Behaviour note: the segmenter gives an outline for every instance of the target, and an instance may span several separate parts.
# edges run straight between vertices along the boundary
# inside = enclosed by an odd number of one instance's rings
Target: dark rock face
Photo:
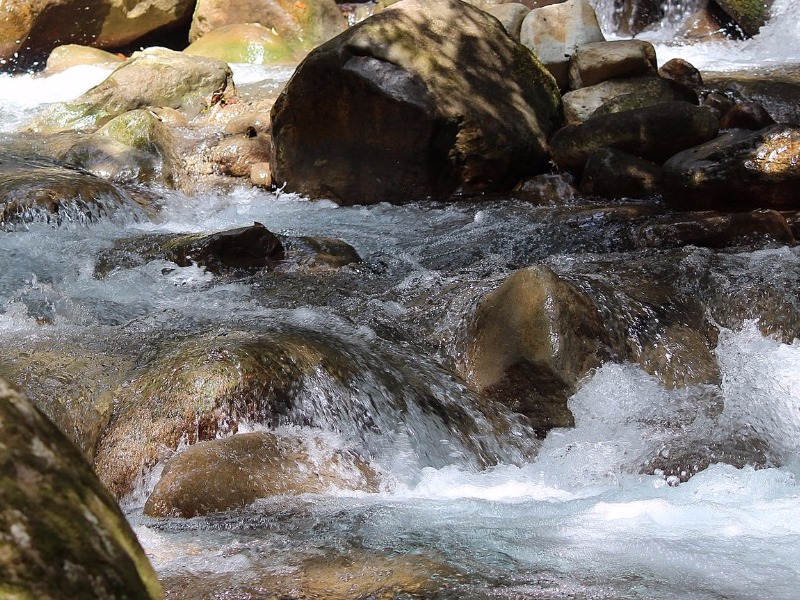
[[[591,153],[587,160],[580,184],[580,190],[586,194],[610,198],[644,198],[652,196],[659,192],[661,183],[661,168],[656,164],[619,151],[607,148],[599,148]]]
[[[383,201],[398,202],[424,197],[448,197],[454,193],[509,189],[524,176],[543,170],[547,160],[546,139],[559,119],[560,96],[552,78],[528,50],[510,38],[494,18],[458,0],[449,0],[431,5],[420,0],[405,0],[360,23],[312,52],[297,70],[272,110],[275,183],[313,197],[328,197],[344,204],[369,204]]]
[[[693,210],[748,210],[756,208],[789,209],[800,207],[800,128],[789,125],[774,125],[755,132],[734,129],[707,143],[680,153],[668,160],[664,166],[668,198],[673,205],[679,208]]]
[[[23,397],[0,380],[0,507],[0,595],[4,598],[34,598],[46,600],[66,598],[83,599],[152,599],[164,597],[157,578],[127,521],[111,497],[99,482],[81,455],[51,423]]]
[[[568,125],[557,132],[550,141],[554,161],[562,168],[578,171],[582,170],[590,153],[599,148],[611,148],[659,163],[681,151],[713,139],[718,131],[718,120],[709,110],[684,102],[668,102],[649,107],[599,116],[578,125]]]

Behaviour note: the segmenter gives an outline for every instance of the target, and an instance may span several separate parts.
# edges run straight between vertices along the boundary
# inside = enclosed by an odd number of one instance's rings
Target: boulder
[[[113,184],[81,170],[59,166],[43,159],[27,158],[0,153],[0,228],[16,228],[27,223],[42,222],[57,225],[72,223],[86,223],[120,215],[123,219],[146,220],[146,216],[130,195]]]
[[[613,148],[660,164],[682,150],[696,146],[714,138],[718,131],[718,120],[709,110],[684,102],[668,102],[644,108],[598,116],[576,125],[568,125],[557,132],[551,139],[551,149],[554,161],[561,167],[569,170],[582,171],[590,153],[599,148]]]
[[[773,119],[762,105],[756,102],[742,102],[736,104],[727,111],[720,119],[720,127],[723,129],[732,129],[736,128],[740,129],[759,130],[776,123]]]
[[[194,0],[150,0],[143,2],[131,2],[127,0],[100,0],[88,3],[77,0],[28,0],[24,2],[5,2],[0,4],[0,61],[13,63],[17,68],[26,69],[44,60],[55,46],[67,44],[79,44],[102,48],[120,49],[152,32],[178,26],[189,21],[194,4]]]
[[[369,204],[383,201],[398,202],[431,196],[445,198],[458,191],[466,193],[510,189],[522,178],[547,168],[546,139],[560,119],[560,96],[552,78],[528,50],[510,38],[495,18],[459,0],[443,0],[432,5],[422,0],[404,0],[358,24],[311,53],[298,68],[272,109],[274,156],[272,162],[276,183],[298,193],[334,199],[344,204]]]
[[[786,210],[800,207],[800,196],[797,192],[800,181],[800,127],[778,123],[756,132],[741,130],[731,130],[706,143],[679,153],[666,162],[664,166],[669,201],[674,207],[691,210],[748,210],[759,208]]]
[[[299,42],[307,50],[327,41],[345,30],[349,24],[333,0],[307,0],[300,2],[289,0],[197,0],[188,40],[194,42],[210,32],[225,26],[244,23],[257,23],[274,32],[276,36],[287,41]]]
[[[486,10],[488,13],[496,17],[501,23],[509,35],[519,42],[522,23],[530,11],[530,8],[522,4],[515,2],[507,2],[509,3],[499,4]]]
[[[34,598],[44,600],[71,598],[78,600],[111,599],[150,600],[164,597],[155,573],[123,513],[100,483],[80,453],[57,428],[21,395],[0,380],[0,525],[0,594],[5,598]]]
[[[293,65],[298,63],[305,53],[300,50],[295,40],[288,41],[261,24],[255,23],[239,23],[216,28],[197,39],[184,50],[184,54],[213,58],[229,63],[241,63],[275,65]]]
[[[125,60],[124,58],[115,54],[96,48],[74,44],[69,44],[55,47],[49,54],[44,71],[44,75],[53,75],[63,71],[74,66],[83,65],[94,65],[108,67],[112,67],[117,66]]]
[[[527,416],[536,430],[542,434],[552,428],[573,425],[573,418],[566,401],[577,389],[577,382],[606,358],[608,338],[599,313],[587,296],[545,266],[534,266],[517,271],[505,280],[499,288],[483,297],[476,311],[464,368],[464,376],[474,388],[507,405],[513,410]]]
[[[619,40],[615,41],[587,43],[579,47],[570,59],[569,68],[569,87],[573,90],[594,85],[609,80],[639,76],[656,73],[658,68],[655,49],[651,43],[641,40]]]
[[[665,102],[683,101],[698,104],[697,94],[690,89],[671,81],[652,76],[630,78],[610,80],[571,91],[563,95],[564,118],[567,124],[580,123],[596,115],[642,108]]]
[[[225,63],[214,59],[195,57],[162,48],[149,48],[135,54],[113,72],[108,78],[73,101],[54,105],[30,122],[27,128],[38,133],[43,133],[73,129],[95,129],[117,116],[132,110],[149,107],[166,107],[178,109],[188,114],[194,114],[218,100],[232,82],[232,72]]]
[[[252,127],[242,135],[232,135],[225,138],[209,150],[209,159],[217,173],[236,177],[249,177],[254,164],[259,163],[269,162],[272,150],[271,137],[266,134],[260,134]]]
[[[594,10],[588,0],[568,0],[532,10],[523,21],[520,33],[520,42],[531,50],[553,75],[560,89],[567,89],[568,83],[569,61],[579,47],[588,43],[605,41]]]
[[[377,492],[376,476],[366,463],[351,452],[329,448],[319,440],[277,435],[261,431],[234,435],[223,439],[200,442],[178,453],[166,463],[160,478],[144,505],[144,514],[157,517],[174,516],[185,518],[244,507],[258,499],[276,495],[296,495],[306,493],[322,493],[332,488]]]
[[[173,185],[179,177],[178,160],[172,131],[151,110],[137,109],[113,118],[86,139],[74,145],[65,153],[59,156],[66,162],[80,167],[104,179],[120,183],[158,182]]]
[[[580,184],[580,191],[585,194],[609,198],[647,198],[658,194],[660,190],[662,174],[660,166],[656,164],[611,148],[597,148],[589,154],[583,172]]]

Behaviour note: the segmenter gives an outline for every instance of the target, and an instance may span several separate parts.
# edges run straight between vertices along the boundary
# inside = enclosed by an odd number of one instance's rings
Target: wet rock
[[[0,3],[0,60],[12,62],[19,69],[31,68],[36,61],[43,62],[52,49],[63,44],[77,44],[90,45],[97,48],[121,48],[156,30],[177,26],[189,21],[194,4],[192,0],[165,0],[157,2],[133,3],[116,0],[102,0],[90,3],[55,0],[33,0],[26,2]]]
[[[710,88],[735,98],[740,102],[755,102],[763,106],[776,122],[800,125],[800,85],[796,80],[787,80],[786,76],[777,74],[772,78],[765,78],[756,76],[718,77],[706,76],[706,85]]]
[[[595,85],[574,90],[564,94],[563,101],[565,121],[569,124],[582,122],[594,116],[645,107],[666,102],[683,101],[697,104],[697,95],[691,90],[673,82],[656,77],[648,76],[623,79],[610,80]]]
[[[669,388],[681,387],[700,384],[718,384],[721,380],[720,368],[707,337],[693,328],[672,323],[640,349],[637,358],[640,366],[647,372],[658,377],[662,384]]]
[[[362,262],[356,250],[349,244],[339,239],[324,237],[298,237],[296,238],[285,238],[284,242],[286,250],[285,260],[278,266],[279,270],[307,272],[317,272],[337,269],[350,264]]]
[[[613,14],[614,28],[618,34],[632,36],[642,32],[651,25],[661,20],[664,16],[664,8],[663,3],[658,0],[615,0],[614,5],[615,9]]]
[[[140,375],[117,390],[115,414],[100,444],[95,461],[95,471],[113,494],[120,498],[131,491],[139,476],[166,458],[181,444],[193,444],[236,433],[242,420],[266,425],[277,424],[280,417],[291,411],[295,396],[302,387],[303,377],[323,368],[345,379],[351,373],[349,363],[344,357],[313,338],[275,332],[268,335],[230,333],[217,336],[201,336],[168,344]]]
[[[561,167],[569,170],[582,171],[590,153],[599,148],[613,148],[659,164],[684,149],[693,147],[714,138],[718,130],[717,118],[708,110],[685,102],[669,102],[653,106],[595,117],[580,124],[568,125],[557,132],[550,141],[553,160]]]
[[[751,36],[756,35],[765,23],[769,14],[769,10],[772,4],[772,0],[715,0],[716,4],[729,16],[730,16],[746,35]]]
[[[749,212],[721,213],[696,212],[666,216],[639,228],[639,238],[646,241],[650,247],[663,247],[692,245],[701,247],[718,248],[741,246],[751,246],[758,247],[765,242],[793,245],[797,241],[787,220],[779,212],[772,210],[757,210]]]
[[[720,121],[720,129],[731,129],[735,128],[753,130],[759,130],[776,123],[763,106],[755,102],[742,102],[735,105],[723,115]]]
[[[232,73],[226,64],[219,60],[191,56],[161,48],[149,48],[135,54],[118,68],[105,80],[75,100],[51,106],[27,125],[30,130],[41,133],[74,129],[93,130],[117,116],[129,111],[152,106],[176,108],[187,114],[195,114],[217,100],[231,84]]]
[[[719,121],[728,111],[736,105],[736,103],[725,95],[719,92],[710,92],[705,98],[702,105],[712,111]]]
[[[509,2],[489,8],[487,12],[497,18],[501,23],[509,35],[519,42],[522,23],[531,9],[524,5],[516,2]]]
[[[598,148],[589,154],[582,176],[580,184],[581,193],[608,198],[646,198],[654,196],[660,192],[662,172],[659,165],[619,151],[608,148]]]
[[[698,69],[686,60],[679,58],[675,58],[668,61],[658,69],[658,75],[663,79],[673,80],[677,83],[693,89],[697,89],[703,85],[703,81],[702,76]]]
[[[214,170],[218,173],[235,177],[247,177],[251,175],[252,167],[257,163],[268,163],[270,158],[272,149],[271,138],[267,135],[259,133],[253,128],[248,130],[242,135],[228,136],[209,151],[209,160],[214,166]]]
[[[60,226],[69,223],[82,224],[120,215],[133,220],[146,219],[143,211],[129,195],[113,184],[84,171],[59,166],[41,159],[24,159],[14,155],[0,154],[0,228],[12,229],[28,223],[42,222]]]
[[[679,209],[736,211],[758,208],[788,209],[800,206],[797,190],[800,183],[800,128],[789,125],[774,125],[756,132],[732,130],[709,142],[679,153],[666,162],[664,166],[669,202]]]
[[[587,0],[568,0],[532,10],[523,21],[520,33],[520,42],[531,50],[553,75],[560,89],[565,90],[568,85],[568,75],[570,59],[579,47],[588,43],[605,41],[594,10]]]
[[[49,53],[44,71],[45,75],[49,76],[63,71],[74,66],[83,65],[93,65],[107,67],[112,67],[117,66],[125,60],[124,58],[112,53],[96,48],[74,44],[68,44],[56,47]]]
[[[229,63],[241,63],[275,65],[290,65],[297,64],[305,53],[300,50],[297,42],[292,43],[281,37],[268,28],[258,23],[238,23],[217,28],[210,31],[197,39],[184,50],[186,54],[217,59]]]
[[[280,239],[260,223],[255,225],[208,234],[161,235],[143,236],[130,240],[124,240],[111,250],[100,253],[95,266],[95,276],[102,277],[116,268],[128,268],[158,259],[167,260],[184,267],[195,264],[205,267],[209,272],[219,275],[239,271],[250,271],[273,266],[284,257],[284,249]]]
[[[251,165],[250,176],[250,180],[253,185],[262,187],[271,188],[274,184],[271,166],[268,162],[258,162]]]
[[[122,512],[94,475],[81,455],[48,420],[21,395],[0,381],[0,498],[0,593],[7,598],[59,599],[66,597],[78,599],[156,599],[164,596],[154,571]]]
[[[608,338],[597,310],[586,296],[545,266],[535,266],[518,271],[505,280],[499,288],[482,299],[476,312],[464,369],[465,376],[472,386],[529,418],[537,431],[543,433],[552,428],[573,425],[573,417],[567,406],[567,398],[576,391],[578,380],[600,364],[607,355]]]
[[[457,191],[470,192],[510,189],[523,177],[546,168],[546,138],[559,118],[559,94],[549,74],[524,47],[513,41],[495,18],[458,0],[446,0],[433,5],[417,0],[405,0],[369,18],[312,52],[300,66],[271,111],[274,146],[273,172],[278,186],[286,182],[287,190],[349,204],[370,204],[382,201],[401,202],[420,197],[447,197]]]
[[[322,493],[332,488],[377,492],[376,476],[366,463],[351,452],[329,448],[320,440],[281,436],[265,432],[256,432],[235,435],[219,440],[200,442],[179,453],[167,462],[160,478],[144,507],[145,515],[161,517],[169,516],[190,517],[229,510],[246,506],[258,499],[276,495],[311,493]]]
[[[155,113],[144,109],[137,109],[113,118],[86,139],[74,145],[59,157],[66,162],[80,167],[104,179],[120,183],[159,182],[173,186],[180,176],[175,141],[172,131]]]
[[[573,90],[594,85],[608,80],[633,77],[656,73],[657,69],[656,51],[651,43],[641,40],[620,40],[616,41],[591,43],[580,46],[570,60],[569,69],[569,87]]]
[[[283,39],[301,43],[307,50],[334,37],[346,29],[349,24],[333,0],[310,0],[302,2],[294,2],[290,0],[247,0],[236,2],[224,0],[198,0],[196,5],[188,41],[193,42],[212,31],[229,25],[245,23],[255,23],[275,32],[277,36]]]

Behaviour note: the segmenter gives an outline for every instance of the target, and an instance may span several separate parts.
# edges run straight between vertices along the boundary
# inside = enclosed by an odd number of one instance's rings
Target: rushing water
[[[576,427],[554,430],[541,442],[506,412],[491,417],[507,419],[507,435],[479,441],[490,461],[476,460],[475,449],[437,421],[392,408],[386,384],[351,393],[387,403],[374,408],[379,434],[372,437],[319,407],[317,400],[336,401],[341,393],[315,381],[307,385],[307,409],[318,412],[315,424],[284,423],[278,433],[367,451],[382,479],[379,493],[334,489],[322,494],[266,498],[245,509],[194,519],[154,519],[142,516],[141,493],[126,500],[130,520],[173,598],[392,597],[392,589],[405,589],[399,597],[466,598],[797,598],[800,581],[800,342],[764,337],[755,321],[744,319],[721,331],[715,354],[721,370],[721,384],[669,389],[636,365],[607,363],[589,376],[569,402]],[[240,187],[230,192],[192,196],[156,189],[164,209],[151,221],[124,214],[111,222],[53,227],[43,224],[0,234],[0,324],[5,346],[27,350],[68,340],[103,351],[136,345],[143,338],[217,329],[295,327],[323,335],[354,348],[365,373],[385,371],[391,361],[397,387],[422,385],[445,406],[467,407],[479,424],[483,417],[463,386],[446,371],[460,348],[458,334],[476,298],[521,266],[542,262],[586,285],[608,277],[598,264],[617,268],[647,257],[647,251],[620,247],[577,197],[566,200],[569,209],[528,204],[512,198],[486,203],[383,205],[348,208]],[[197,266],[181,267],[160,260],[95,277],[95,256],[133,233],[208,231],[248,225],[256,221],[286,235],[327,235],[347,240],[365,261],[324,278],[218,279]],[[717,286],[746,289],[769,275],[776,294],[797,310],[798,249],[768,246],[755,251],[683,250],[680,265],[706,264]],[[38,109],[44,98],[54,101],[72,97],[104,77],[103,70],[78,69],[49,78],[2,76],[0,131],[9,133]],[[737,45],[736,67],[772,60],[799,62],[797,1],[775,0],[775,17],[761,37]],[[730,439],[759,441],[749,465],[714,463],[688,479],[663,472],[650,461],[687,448],[701,454],[706,443]],[[706,68],[729,68],[731,44],[673,49]],[[268,81],[288,75],[240,66],[238,83]],[[714,412],[696,399],[710,397],[716,402]],[[672,49],[659,45],[662,60]],[[40,390],[60,383],[40,382]]]

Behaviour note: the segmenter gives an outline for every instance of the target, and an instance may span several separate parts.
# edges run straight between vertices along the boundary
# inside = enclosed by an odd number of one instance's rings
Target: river
[[[469,442],[440,423],[398,408],[393,399],[405,392],[379,385],[349,394],[368,394],[379,426],[370,433],[319,406],[342,399],[321,380],[306,383],[312,424],[284,422],[278,432],[368,452],[382,481],[378,492],[329,489],[326,493],[265,498],[242,510],[191,519],[154,519],[142,515],[142,503],[154,480],[124,501],[126,512],[171,598],[589,598],[796,599],[800,580],[800,342],[763,335],[755,319],[742,318],[735,327],[722,326],[715,352],[722,383],[670,389],[636,365],[607,363],[589,375],[569,402],[576,427],[552,430],[543,441],[510,420],[506,435],[480,441],[492,465],[471,453]],[[357,351],[365,374],[382,371],[384,357],[397,366],[397,386],[424,385],[441,403],[468,406],[469,394],[448,369],[448,357],[460,350],[457,332],[474,300],[517,268],[541,262],[587,286],[661,251],[620,246],[590,217],[591,205],[577,196],[559,206],[533,205],[513,196],[492,201],[347,207],[239,186],[228,193],[206,193],[191,197],[172,190],[153,189],[163,207],[151,220],[132,212],[98,223],[35,224],[0,234],[0,328],[5,346],[25,350],[68,340],[103,352],[146,338],[197,332],[291,327],[334,338]],[[95,256],[131,233],[202,232],[251,225],[255,220],[284,235],[328,235],[350,242],[365,261],[309,284],[286,277],[232,280],[216,278],[201,268],[156,261],[95,277]],[[745,293],[773,277],[767,286],[799,315],[800,250],[767,243],[754,248],[719,251],[690,247],[675,252],[679,279],[701,264],[724,294]],[[660,61],[681,55],[708,72],[800,63],[798,0],[776,0],[775,15],[762,34],[751,41],[675,46],[663,29],[646,35],[657,41]],[[0,75],[0,135],[9,135],[45,103],[72,98],[103,78],[107,71],[83,66],[50,78]],[[689,448],[701,454],[711,439],[759,440],[752,464],[712,463],[689,478],[669,476],[646,463],[656,455]],[[286,80],[291,72],[237,65],[237,83]],[[709,415],[694,399],[711,394],[719,408]]]

